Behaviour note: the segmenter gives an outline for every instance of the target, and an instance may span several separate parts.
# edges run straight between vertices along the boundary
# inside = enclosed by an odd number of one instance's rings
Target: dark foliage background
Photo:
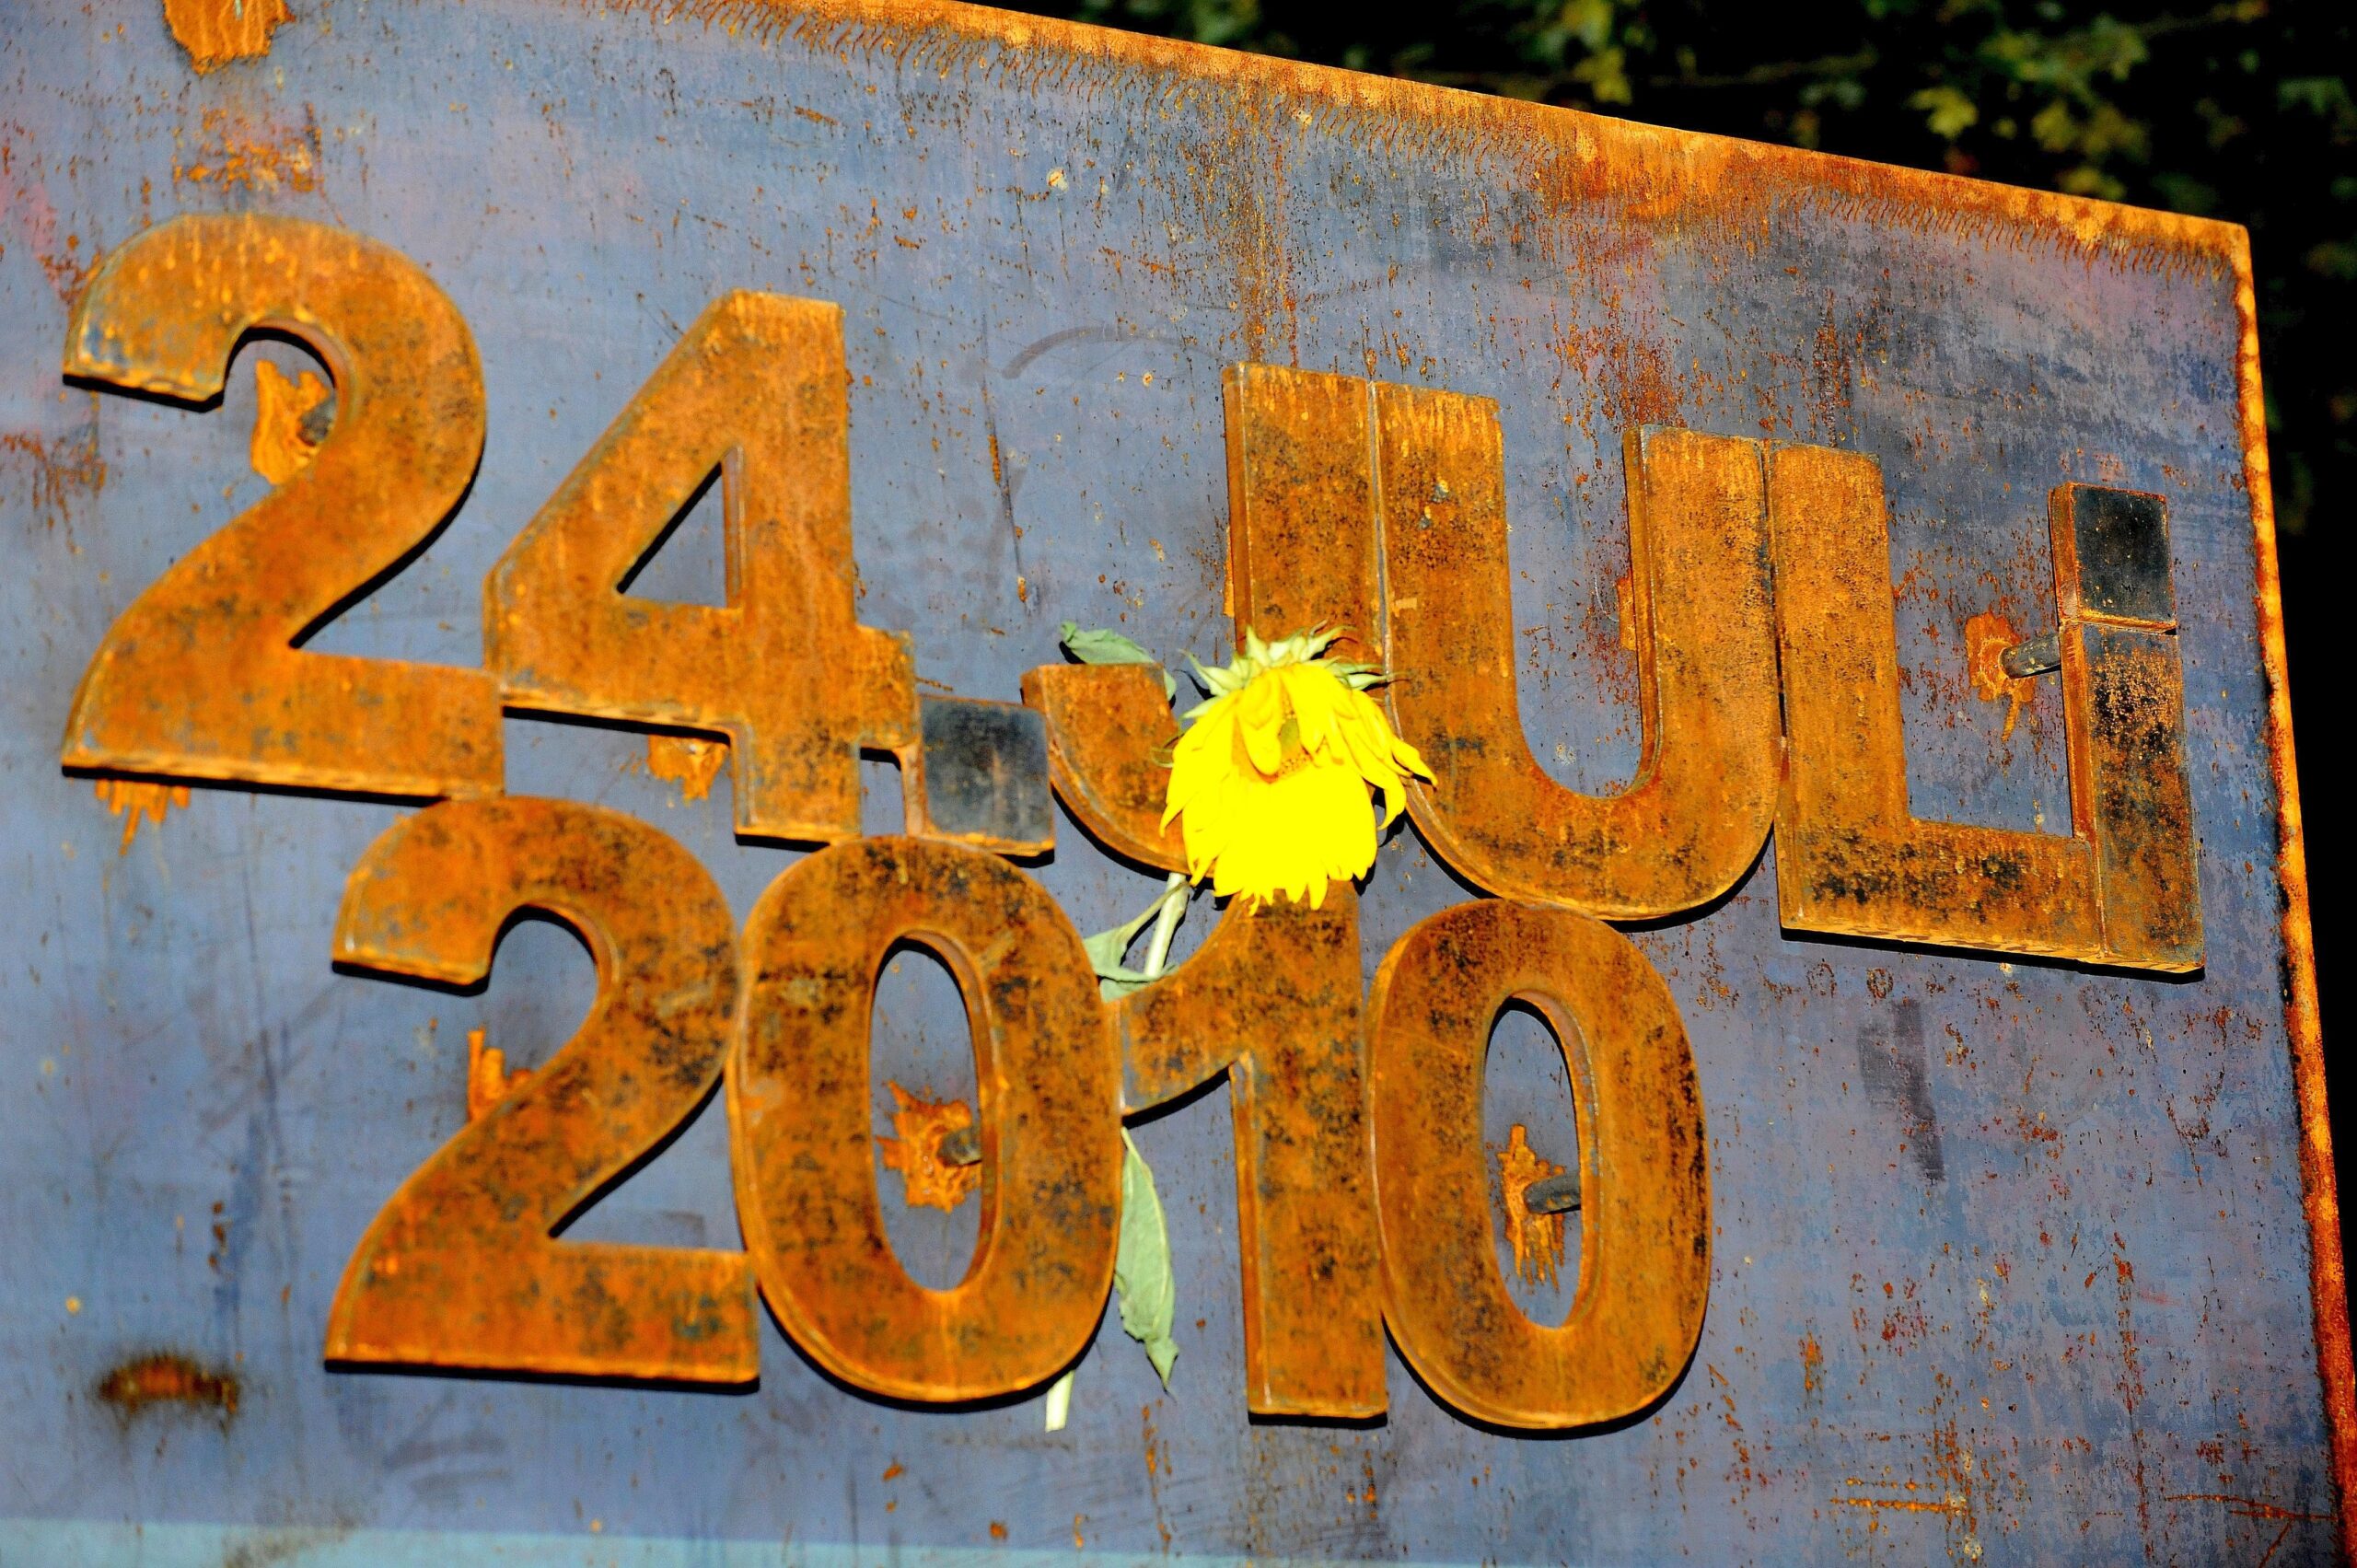
[[[2252,232],[2297,737],[2341,1191],[2357,1219],[2357,1063],[2333,1046],[2357,999],[2337,966],[2357,945],[2347,910],[2352,834],[2331,760],[2346,661],[2347,512],[2357,494],[2357,377],[2350,326],[2357,293],[2357,5],[2351,0],[2237,0],[2213,6],[2104,6],[2075,0],[1841,0],[1799,8],[1710,0],[1462,0],[1411,6],[1325,0],[1086,0],[1016,9],[1713,132],[2233,220]]]

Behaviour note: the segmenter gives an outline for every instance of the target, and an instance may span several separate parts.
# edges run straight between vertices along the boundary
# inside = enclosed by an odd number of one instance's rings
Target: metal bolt
[[[2003,673],[2010,678],[2022,679],[2060,669],[2061,664],[2059,630],[2022,642],[2003,650],[1999,661]]]
[[[332,427],[336,410],[336,397],[332,391],[302,416],[299,426],[303,441],[316,447],[324,442]]]
[[[1527,1213],[1539,1215],[1555,1214],[1579,1209],[1582,1200],[1579,1179],[1575,1172],[1566,1172],[1531,1183],[1523,1192],[1523,1202]]]
[[[938,1156],[944,1164],[958,1167],[969,1167],[978,1164],[982,1156],[979,1126],[969,1125],[952,1130],[944,1134],[937,1147]]]

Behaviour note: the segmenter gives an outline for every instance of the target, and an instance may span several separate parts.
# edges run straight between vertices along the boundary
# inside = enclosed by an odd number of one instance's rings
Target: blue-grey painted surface
[[[2229,274],[1925,204],[1833,198],[1802,179],[1713,217],[1602,176],[1615,132],[1567,116],[1352,114],[1305,76],[1213,79],[931,29],[744,11],[727,27],[558,4],[310,0],[265,57],[195,75],[151,5],[34,0],[0,18],[0,506],[12,559],[1,580],[0,1242],[0,1562],[842,1562],[1056,1552],[1538,1562],[2328,1561],[2332,1526],[2291,1079]],[[1613,584],[1628,563],[1618,436],[1638,419],[1854,447],[1887,466],[1915,810],[2064,831],[2060,705],[2046,689],[2009,741],[1964,679],[1959,627],[1980,609],[2050,625],[2044,497],[2066,479],[2161,491],[2171,502],[2209,966],[2179,982],[1782,935],[1772,850],[1722,905],[1634,934],[1678,994],[1698,1061],[1713,1148],[1714,1283],[1700,1352],[1662,1406],[1615,1430],[1560,1439],[1500,1436],[1461,1423],[1393,1363],[1388,1420],[1369,1428],[1248,1423],[1243,1410],[1232,1164],[1224,1090],[1139,1128],[1174,1223],[1182,1348],[1167,1394],[1112,1320],[1080,1369],[1070,1427],[1044,1434],[1039,1399],[947,1414],[871,1403],[826,1381],[765,1321],[761,1386],[739,1396],[325,1371],[319,1345],[338,1272],[376,1207],[462,1121],[468,1028],[528,1064],[563,1040],[588,1005],[589,960],[560,929],[519,926],[472,998],[331,971],[327,941],[343,876],[397,807],[206,788],[133,841],[56,753],[73,683],[117,610],[264,488],[248,466],[252,348],[209,414],[65,388],[56,375],[69,299],[98,257],[173,212],[254,207],[350,226],[424,262],[471,322],[490,389],[489,447],[466,507],[427,552],[313,645],[474,665],[483,572],[713,295],[749,286],[840,301],[846,314],[862,620],[913,633],[921,675],[958,694],[1010,701],[1066,617],[1209,657],[1225,647],[1221,367],[1254,357],[1495,396],[1504,418],[1524,713],[1535,752],[1565,783],[1604,789],[1635,764],[1633,662],[1618,645]],[[508,786],[635,811],[695,849],[742,914],[793,854],[733,842],[726,779],[701,802],[648,775],[640,736],[513,720]],[[724,1246],[735,1239],[723,1120],[713,1109],[572,1234]],[[971,1095],[954,990],[921,960],[885,980],[876,1082]],[[94,1392],[110,1366],[176,1351],[241,1380],[236,1414],[112,1411]],[[1413,920],[1469,895],[1402,828],[1366,889],[1366,966]],[[1157,884],[1097,854],[1068,821],[1040,877],[1086,931],[1128,917]],[[1505,1029],[1489,1117],[1568,1139],[1559,1063]],[[894,1230],[920,1278],[954,1279],[974,1237],[972,1210]],[[716,549],[692,520],[635,591],[711,598]],[[871,774],[870,830],[898,827],[897,792]]]

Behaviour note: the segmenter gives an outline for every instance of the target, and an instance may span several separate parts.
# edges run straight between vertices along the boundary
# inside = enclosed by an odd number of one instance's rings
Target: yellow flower
[[[1175,745],[1164,823],[1180,819],[1190,878],[1212,876],[1215,893],[1267,902],[1280,893],[1321,908],[1329,880],[1356,878],[1371,868],[1378,846],[1368,786],[1382,790],[1386,828],[1402,809],[1405,773],[1433,776],[1415,749],[1397,736],[1364,688],[1381,678],[1369,668],[1325,661],[1318,657],[1337,634],[1309,632],[1268,644],[1248,632],[1244,656],[1224,668],[1199,669],[1213,696],[1185,715],[1191,723]]]

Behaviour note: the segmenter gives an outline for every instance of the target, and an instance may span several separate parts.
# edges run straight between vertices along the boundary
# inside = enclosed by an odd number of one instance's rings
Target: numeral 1
[[[1356,1418],[1381,1414],[1387,1404],[1361,1004],[1361,948],[1357,890],[1345,883],[1329,889],[1322,910],[1287,901],[1249,909],[1232,906],[1201,950],[1163,979],[1115,1005],[1124,1058],[1124,1109],[1134,1112],[1166,1102],[1226,1072],[1236,1157],[1248,1407],[1256,1414]]]

